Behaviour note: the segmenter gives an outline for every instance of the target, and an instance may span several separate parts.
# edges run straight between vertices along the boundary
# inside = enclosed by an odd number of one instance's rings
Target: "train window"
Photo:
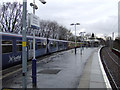
[[[59,43],[59,46],[62,46],[62,43]]]
[[[46,42],[45,41],[42,43],[44,49],[45,47],[46,49]]]
[[[55,45],[52,46],[56,47],[56,42],[52,43]]]
[[[54,42],[54,47],[58,46],[57,45],[57,42]]]
[[[17,51],[22,51],[22,41],[16,41]]]
[[[4,40],[2,42],[2,53],[8,53],[12,52],[12,41]]]
[[[33,40],[28,40],[28,47],[29,51],[31,49],[33,49]]]
[[[64,43],[64,46],[66,46],[66,43]]]
[[[33,49],[33,40],[28,40],[28,47],[29,51],[31,49]]]
[[[53,42],[51,42],[50,45],[52,48],[54,46]]]
[[[55,41],[54,46],[57,47],[57,42],[56,43]]]
[[[68,43],[68,46],[71,46],[71,43]]]
[[[41,41],[37,42],[37,49],[40,49],[41,47],[41,42],[39,42]]]

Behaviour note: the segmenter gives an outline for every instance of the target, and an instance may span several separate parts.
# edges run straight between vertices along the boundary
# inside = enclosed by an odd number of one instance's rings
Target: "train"
[[[18,34],[8,33],[4,32],[0,32],[1,39],[1,43],[2,49],[1,47],[2,55],[2,69],[5,69],[13,66],[22,63],[22,35]],[[38,57],[52,53],[64,50],[71,49],[75,47],[75,42],[72,41],[60,40],[48,38],[45,38],[36,36],[35,39],[35,57]],[[26,39],[27,47],[26,45],[27,56],[27,60],[31,60],[33,57],[33,36],[28,36],[27,34]],[[77,42],[76,44],[76,48],[81,47],[82,45],[82,47],[86,46],[87,47],[91,45],[88,45],[88,42]]]
[[[1,39],[2,43],[1,41],[2,51],[2,69],[5,69],[12,66],[22,63],[22,35],[18,34],[7,33],[1,32],[0,33]],[[35,56],[37,57],[48,54],[53,53],[58,51],[70,49],[74,47],[75,42],[70,41],[60,40],[53,39],[40,37],[35,37]],[[26,48],[27,52],[27,60],[29,60],[33,58],[33,36],[26,36],[27,46]],[[81,44],[77,43],[77,47],[79,47],[79,45]]]

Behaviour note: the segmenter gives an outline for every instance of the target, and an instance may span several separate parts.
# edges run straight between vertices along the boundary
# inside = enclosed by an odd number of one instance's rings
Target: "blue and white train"
[[[21,61],[22,57],[22,35],[17,34],[5,33],[0,32],[0,36],[2,36],[2,40],[1,38],[2,44],[1,43],[2,49],[2,69],[4,69],[20,63],[23,61]],[[35,37],[36,40],[35,45],[35,53],[36,57],[38,57],[46,54],[55,52],[68,49],[71,48],[73,48],[75,43],[70,41],[59,40],[53,39],[48,38],[48,39],[40,37]],[[33,36],[27,36],[27,58],[28,60],[32,59],[33,55]],[[78,45],[80,45],[79,43]]]

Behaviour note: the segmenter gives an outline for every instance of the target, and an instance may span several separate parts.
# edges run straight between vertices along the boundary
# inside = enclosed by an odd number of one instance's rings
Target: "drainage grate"
[[[45,69],[47,70],[42,70],[37,73],[44,74],[56,74],[62,70],[59,69]]]

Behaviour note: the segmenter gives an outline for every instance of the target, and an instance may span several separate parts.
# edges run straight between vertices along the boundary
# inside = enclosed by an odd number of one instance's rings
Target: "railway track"
[[[103,47],[101,50],[100,54],[103,65],[109,79],[111,85],[113,89],[113,90],[116,89],[114,90],[119,90],[120,88],[120,77],[119,79],[120,73],[120,58],[116,55],[107,47]]]

